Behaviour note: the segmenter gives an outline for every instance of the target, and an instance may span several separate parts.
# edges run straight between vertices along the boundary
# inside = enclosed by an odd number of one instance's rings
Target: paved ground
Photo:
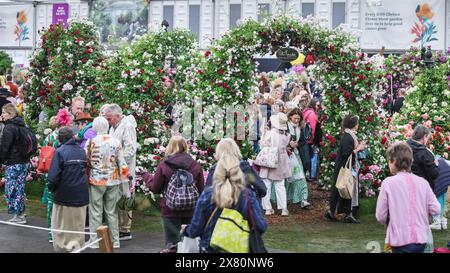
[[[11,226],[0,223],[0,253],[54,253],[52,245],[47,241],[47,231],[15,226]],[[134,232],[132,241],[121,241],[121,249],[114,249],[114,252],[121,253],[155,253],[159,252],[164,243],[162,234],[151,235],[149,234]],[[35,217],[27,217],[27,226],[33,226],[46,227],[47,224],[46,219]],[[5,221],[11,217],[5,213],[0,213],[0,220]],[[89,249],[83,252],[86,253],[98,253],[98,249]],[[274,253],[286,252],[287,251],[269,249],[269,252]]]
[[[52,245],[47,241],[47,231],[21,227],[11,226],[0,223],[0,253],[54,253]],[[121,241],[121,249],[114,249],[115,252],[120,253],[154,253],[159,252],[160,248],[163,244],[163,236],[157,235],[158,236],[141,233],[133,233],[133,240],[129,241]],[[27,225],[46,227],[46,219],[34,217],[27,217]],[[0,213],[0,220],[4,221],[10,218],[6,213]],[[85,251],[87,253],[94,253],[99,252],[98,250],[90,249]]]

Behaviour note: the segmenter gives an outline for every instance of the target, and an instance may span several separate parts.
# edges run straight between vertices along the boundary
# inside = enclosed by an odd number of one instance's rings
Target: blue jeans
[[[425,249],[426,244],[410,244],[408,245],[407,245],[399,247],[392,247],[392,252],[395,253],[423,253]]]
[[[311,166],[310,175],[311,179],[315,180],[317,178],[317,174],[319,157],[318,158],[319,148],[316,146],[312,146],[313,154],[312,152],[311,161]]]

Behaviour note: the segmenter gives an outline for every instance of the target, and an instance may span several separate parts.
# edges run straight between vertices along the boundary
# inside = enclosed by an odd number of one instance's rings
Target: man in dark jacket
[[[432,152],[428,150],[426,146],[431,136],[431,131],[424,126],[420,125],[414,129],[412,138],[410,140],[406,141],[413,151],[413,161],[411,169],[413,173],[427,180],[431,187],[434,191],[434,181],[439,175],[439,170],[437,161],[436,161]]]
[[[89,200],[88,180],[86,170],[87,165],[86,152],[73,140],[73,132],[69,127],[64,127],[59,130],[59,134],[58,138],[60,143],[64,143],[61,147],[57,149],[54,155],[48,175],[48,187],[49,191],[54,193],[54,205],[52,215],[52,229],[69,230],[83,232],[85,224],[86,210]],[[54,250],[59,251],[73,251],[84,246],[85,241],[84,234],[75,234],[52,232]]]

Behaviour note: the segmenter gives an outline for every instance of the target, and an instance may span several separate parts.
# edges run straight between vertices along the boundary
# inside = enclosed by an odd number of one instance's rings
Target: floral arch
[[[323,110],[321,121],[324,133],[324,138],[321,143],[321,178],[330,188],[333,178],[334,164],[340,132],[340,126],[343,116],[349,112],[357,114],[360,118],[359,139],[365,139],[369,146],[370,157],[364,161],[364,165],[362,169],[363,181],[369,189],[380,182],[381,171],[386,164],[383,147],[381,143],[381,121],[378,117],[376,100],[377,92],[377,82],[382,75],[379,67],[368,58],[367,54],[362,52],[355,38],[349,34],[339,29],[331,30],[320,27],[313,19],[297,19],[286,17],[281,17],[261,23],[251,20],[234,29],[215,42],[205,54],[202,63],[202,73],[197,75],[197,84],[190,97],[202,96],[209,104],[232,105],[243,103],[248,101],[257,83],[256,78],[256,63],[254,55],[259,54],[275,53],[280,47],[290,46],[313,58],[316,62],[306,69],[323,93]],[[373,175],[364,176],[369,173]]]

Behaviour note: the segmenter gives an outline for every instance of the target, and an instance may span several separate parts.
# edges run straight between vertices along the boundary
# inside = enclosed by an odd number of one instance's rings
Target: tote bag
[[[336,184],[336,187],[342,199],[352,199],[354,190],[355,183],[355,179],[352,173],[352,162],[353,154],[351,154],[348,159],[345,165],[346,166],[341,167],[340,171],[339,172]]]
[[[248,222],[237,210],[232,209],[224,208],[217,221],[212,234],[210,242],[210,246],[219,250],[223,252],[232,253],[249,253],[249,244],[250,230]]]
[[[291,183],[292,182],[300,180],[305,178],[304,172],[303,172],[299,161],[295,153],[292,153],[290,157],[290,168],[292,172],[292,176],[291,176],[287,178],[287,182]]]
[[[186,236],[183,236],[182,240],[178,243],[177,252],[178,253],[200,253],[199,248],[199,244],[200,238],[198,237],[194,238],[190,238]]]
[[[263,147],[259,153],[258,154],[254,162],[254,164],[255,164],[262,167],[271,168],[277,168],[279,163],[279,161],[278,146],[274,147],[273,138],[273,136],[271,136],[271,146],[267,147]]]

